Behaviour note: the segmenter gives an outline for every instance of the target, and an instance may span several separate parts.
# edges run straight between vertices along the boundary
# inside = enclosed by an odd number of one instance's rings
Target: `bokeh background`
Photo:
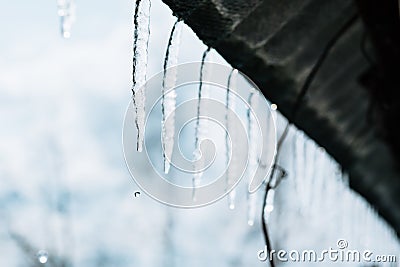
[[[125,112],[131,98],[132,30],[133,1],[76,1],[77,20],[73,25],[71,38],[67,40],[60,36],[56,1],[37,2],[24,0],[14,1],[0,0],[0,126],[0,266],[40,266],[36,253],[44,249],[49,255],[47,266],[219,266],[266,266],[257,259],[257,252],[265,247],[260,223],[262,191],[258,196],[257,217],[254,226],[247,225],[247,207],[245,187],[238,188],[235,210],[230,210],[225,199],[213,205],[193,210],[183,210],[167,207],[142,194],[135,198],[133,194],[139,190],[128,173],[122,151],[122,125]],[[347,189],[345,175],[331,158],[300,132],[291,127],[287,144],[284,148],[280,164],[288,171],[289,175],[277,192],[276,206],[271,218],[271,234],[275,248],[300,249],[324,249],[335,246],[338,238],[346,238],[353,247],[367,247],[382,253],[399,255],[399,246],[394,233],[363,200]],[[170,9],[159,0],[152,2],[148,78],[161,71],[170,30],[175,20]],[[183,26],[179,63],[199,61],[206,48],[190,29]],[[215,51],[211,51],[211,60],[226,64]],[[285,120],[278,115],[278,133],[282,130]]]

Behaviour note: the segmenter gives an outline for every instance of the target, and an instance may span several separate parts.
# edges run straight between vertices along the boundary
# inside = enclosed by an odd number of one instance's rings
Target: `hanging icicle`
[[[66,39],[70,38],[71,34],[71,29],[72,25],[75,20],[75,4],[73,0],[58,0],[58,15],[60,18],[60,27],[61,35]]]
[[[136,0],[135,12],[133,17],[134,29],[133,58],[133,67],[132,82],[133,102],[135,107],[136,117],[135,122],[138,134],[137,135],[137,149],[140,153],[143,148],[145,117],[145,87],[148,56],[148,47],[150,32],[150,12],[151,4],[150,0]]]
[[[257,108],[257,93],[254,88],[250,93],[248,100],[249,108],[248,106],[247,115],[248,132],[249,140],[249,154],[248,177],[248,187],[251,181],[254,176],[261,159],[258,158],[257,148],[259,143],[257,131],[257,123],[252,113],[252,109]],[[254,223],[254,221],[256,210],[256,201],[257,201],[255,193],[250,193],[247,189],[247,197],[248,213],[247,215],[248,223],[251,227]]]
[[[162,140],[163,150],[164,172],[168,174],[170,167],[170,161],[172,157],[174,143],[175,127],[175,114],[174,114],[176,103],[176,92],[173,90],[176,84],[177,74],[177,68],[166,69],[169,67],[177,66],[179,51],[181,30],[182,24],[179,19],[173,25],[169,39],[164,61],[164,69],[162,87],[163,92],[162,95]]]
[[[247,220],[249,226],[253,226],[254,224],[257,208],[257,194],[255,193],[250,194],[252,193],[247,192],[247,199],[248,205],[247,216]]]
[[[199,85],[197,103],[197,111],[195,131],[195,138],[194,149],[195,149],[193,154],[195,162],[194,166],[194,170],[200,170],[204,164],[203,160],[201,156],[200,145],[200,141],[201,141],[200,137],[204,135],[207,130],[207,128],[204,122],[202,123],[200,122],[201,108],[201,102],[203,91],[203,78],[205,74],[204,66],[206,58],[211,49],[209,46],[203,54],[200,68]],[[193,189],[193,201],[196,197],[196,189],[199,185],[201,181],[202,176],[202,172],[199,171],[194,174],[192,183]]]
[[[230,143],[234,143],[239,140],[229,140],[229,132],[233,131],[234,125],[234,119],[231,114],[235,109],[235,102],[231,97],[232,92],[237,91],[237,83],[238,71],[233,68],[229,75],[227,84],[226,99],[226,108],[225,123],[227,132],[225,136],[226,154],[226,165],[228,166],[226,180],[226,188],[228,189],[233,186],[233,182],[237,173],[236,166],[239,165],[235,162],[229,162],[231,155],[231,151],[232,151]],[[236,192],[234,188],[228,195],[228,202],[229,208],[233,210],[235,208],[235,204]]]
[[[203,81],[203,77],[204,73],[203,74],[204,68],[204,66],[206,58],[211,48],[212,47],[208,47],[206,51],[203,53],[200,70],[199,83],[198,95],[197,112],[196,124],[195,133],[195,148],[197,151],[199,143],[199,138],[198,134],[199,132],[201,107],[200,105],[202,96]]]

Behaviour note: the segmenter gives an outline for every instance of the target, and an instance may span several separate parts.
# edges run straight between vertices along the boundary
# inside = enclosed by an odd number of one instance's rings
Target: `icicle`
[[[225,117],[226,133],[225,137],[226,153],[226,166],[228,167],[227,171],[226,180],[226,189],[231,188],[232,182],[236,179],[234,179],[237,172],[236,169],[237,164],[234,162],[229,163],[231,151],[231,146],[229,140],[229,133],[232,129],[232,125],[234,125],[234,121],[230,113],[235,110],[235,102],[231,100],[231,91],[236,91],[238,71],[233,68],[229,75],[227,84],[226,99],[226,112]],[[234,188],[228,195],[228,202],[229,208],[233,210],[235,207],[235,202],[236,192]],[[231,140],[232,144],[238,141],[236,140]]]
[[[145,90],[144,86],[146,81],[146,77],[148,56],[148,45],[150,33],[150,12],[151,4],[150,0],[136,0],[135,12],[133,20],[134,26],[133,62],[132,86],[133,98],[133,102],[135,106],[136,118],[135,122],[138,133],[137,136],[137,149],[140,153],[143,147],[145,116]]]
[[[298,160],[299,154],[298,156],[297,142],[298,136],[296,128],[295,131],[292,137],[292,144],[291,146],[293,158],[292,159],[292,176],[294,191],[297,196],[298,196],[300,191],[299,187],[298,172]]]
[[[236,192],[236,191],[234,188],[228,195],[228,199],[229,209],[234,210],[235,208]]]
[[[317,205],[315,200],[316,190],[316,186],[318,185],[317,178],[318,180],[317,173],[317,164],[319,159],[316,146],[308,139],[304,141],[305,165],[305,174],[304,178],[305,188],[305,193],[304,197],[305,201],[305,207],[307,207],[307,215],[311,216],[312,215],[318,216],[320,215],[315,213],[315,208]]]
[[[171,66],[176,66],[178,62],[181,29],[182,25],[179,19],[174,23],[169,39],[164,62],[164,72],[162,86],[163,93],[162,94],[162,126],[163,150],[164,172],[168,174],[170,167],[170,161],[172,157],[174,143],[175,127],[175,114],[174,114],[176,103],[176,92],[173,90],[176,84],[177,74],[176,68],[166,69]],[[167,121],[165,120],[170,117]]]
[[[75,5],[73,0],[58,0],[58,15],[60,18],[60,28],[62,36],[67,39],[70,38],[71,34],[71,29],[72,25],[75,20]]]
[[[197,163],[194,164],[194,170],[199,170],[202,166],[204,164],[201,159],[200,144],[200,135],[204,134],[206,130],[205,125],[200,123],[201,108],[201,104],[203,84],[204,66],[207,55],[211,49],[209,46],[206,51],[203,53],[200,70],[199,83],[198,95],[197,104],[197,111],[195,131],[195,144],[194,142],[195,147],[194,154],[193,152],[194,159]],[[195,200],[196,187],[199,185],[202,177],[202,172],[195,172],[192,183],[193,187],[193,200]]]
[[[257,138],[258,136],[256,132],[257,130],[257,123],[252,114],[252,109],[255,109],[257,106],[257,95],[255,90],[253,89],[250,93],[248,100],[249,107],[247,111],[248,132],[249,140],[249,150],[248,181],[248,185],[250,184],[251,180],[254,176],[257,169],[258,165],[262,159],[259,160],[257,150],[258,142]],[[247,189],[246,194],[247,192],[248,218],[248,223],[251,227],[254,223],[254,219],[256,211],[256,193],[251,194]]]
[[[304,141],[305,143],[304,137],[302,132],[297,130],[294,134],[293,141],[293,153],[294,157],[293,161],[294,165],[293,174],[294,189],[296,194],[297,199],[296,204],[299,214],[304,215],[305,203],[304,204],[305,185],[304,180],[306,164],[305,158],[304,147],[305,149]]]
[[[295,136],[295,146],[296,164],[296,168],[295,175],[296,185],[298,192],[297,196],[298,200],[297,204],[299,209],[300,214],[304,215],[306,211],[307,207],[306,202],[306,190],[307,192],[305,180],[306,178],[306,169],[307,165],[306,156],[306,140],[303,132],[297,132]]]
[[[249,226],[253,226],[254,224],[256,212],[257,196],[258,195],[254,193],[252,194],[251,195],[248,191],[247,195],[248,207],[247,217]]]
[[[326,175],[326,167],[325,167],[327,159],[327,155],[324,148],[320,147],[317,147],[316,150],[315,156],[317,160],[314,167],[315,171],[315,175],[316,181],[317,183],[316,188],[314,191],[316,203],[315,208],[318,214],[322,213],[326,204],[326,200],[324,196],[326,195],[325,180],[327,179],[323,177],[327,176]]]
[[[203,80],[203,70],[206,57],[209,52],[211,48],[212,47],[208,47],[206,51],[203,53],[200,70],[199,85],[198,94],[197,113],[196,123],[195,134],[195,149],[198,149],[199,135],[198,137],[200,122],[200,114],[201,108],[200,106],[202,94]]]

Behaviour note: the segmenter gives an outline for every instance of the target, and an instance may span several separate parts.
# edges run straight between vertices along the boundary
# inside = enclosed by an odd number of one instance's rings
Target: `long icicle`
[[[145,87],[148,56],[148,50],[150,31],[150,12],[151,4],[150,0],[136,0],[135,11],[133,20],[134,26],[133,62],[132,84],[133,100],[136,115],[135,122],[137,130],[137,149],[140,153],[143,148],[145,117]]]
[[[173,90],[176,84],[177,74],[177,68],[166,69],[170,66],[175,67],[178,62],[181,29],[182,23],[180,23],[180,19],[177,19],[172,28],[168,42],[167,48],[164,61],[164,67],[162,87],[162,140],[163,150],[164,172],[168,173],[170,169],[170,161],[172,157],[174,143],[175,127],[175,116],[174,112],[176,104],[176,92]]]
[[[257,148],[258,143],[256,130],[257,130],[256,122],[252,113],[252,109],[257,108],[257,95],[255,90],[253,89],[250,93],[248,100],[249,106],[247,113],[248,128],[249,142],[249,168],[248,173],[249,177],[248,183],[250,183],[251,179],[256,172],[258,163],[263,159],[258,159]],[[247,189],[248,212],[247,217],[248,215],[248,223],[251,227],[254,223],[254,220],[256,212],[256,207],[257,195],[254,193],[250,193]]]
[[[58,7],[58,15],[60,18],[60,27],[61,35],[66,39],[70,38],[71,34],[71,29],[72,25],[75,20],[75,5],[74,0],[59,0],[57,1]]]
[[[206,51],[203,53],[200,70],[199,83],[198,95],[197,112],[196,124],[195,133],[195,149],[199,148],[198,147],[199,136],[198,136],[200,120],[200,114],[201,108],[200,106],[202,93],[203,81],[203,71],[206,57],[209,52],[211,48],[212,47],[208,47]]]
[[[229,112],[234,112],[235,106],[235,102],[231,100],[231,93],[236,90],[237,83],[237,79],[238,71],[233,68],[229,75],[227,84],[226,99],[226,107],[225,122],[227,131],[225,136],[226,148],[226,164],[228,168],[227,170],[226,183],[226,188],[229,189],[232,185],[232,181],[234,181],[233,177],[237,174],[236,170],[237,162],[229,162],[232,151],[231,146],[229,142],[229,133],[232,129],[234,122],[232,116]],[[234,188],[233,190],[229,192],[228,197],[228,202],[229,208],[233,210],[235,208],[235,204],[236,192]],[[231,143],[235,143],[238,140],[231,140]]]
[[[196,118],[195,135],[195,141],[194,146],[195,144],[194,156],[194,160],[196,161],[200,160],[200,146],[199,142],[200,122],[201,107],[201,103],[203,84],[204,67],[206,58],[212,47],[208,47],[204,52],[202,58],[200,69],[199,84],[197,103],[197,114]],[[192,182],[193,190],[192,197],[194,201],[196,198],[195,194],[196,192],[196,188],[199,184],[201,179],[202,173],[200,172],[196,173],[195,171]],[[196,171],[198,166],[195,162],[194,166],[194,170]]]

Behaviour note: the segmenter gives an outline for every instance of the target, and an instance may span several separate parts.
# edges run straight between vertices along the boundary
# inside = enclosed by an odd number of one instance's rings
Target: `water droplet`
[[[37,254],[37,258],[40,263],[45,264],[48,260],[48,252],[44,250],[40,250]]]
[[[271,108],[273,111],[277,110],[278,106],[275,104],[271,104]]]
[[[275,191],[276,190],[272,189],[268,192],[267,196],[265,209],[266,213],[271,213],[274,209],[274,199]]]
[[[253,226],[254,224],[254,220],[250,219],[249,218],[248,223],[249,226]]]
[[[274,210],[274,206],[270,204],[268,204],[268,206],[267,204],[265,208],[266,212],[270,213]]]

